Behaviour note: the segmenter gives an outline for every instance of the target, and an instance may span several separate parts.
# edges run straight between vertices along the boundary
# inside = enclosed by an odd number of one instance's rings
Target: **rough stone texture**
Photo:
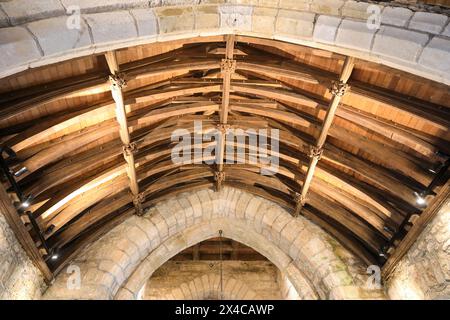
[[[418,30],[435,34],[439,34],[448,20],[447,16],[440,14],[431,13],[425,12],[416,12],[410,21],[408,28]]]
[[[280,292],[282,300],[299,300],[301,299],[297,291],[288,278],[288,277],[277,269],[277,281],[279,285],[280,289]]]
[[[80,47],[72,32],[61,29],[62,23],[54,23],[68,17],[63,11],[54,9],[47,4],[40,7],[34,1],[29,14],[23,21],[42,28],[36,47],[32,48],[32,35],[6,36],[0,39],[0,54],[6,57],[0,64],[0,78],[20,71],[90,54],[158,41],[176,40],[182,38],[233,33],[279,40],[325,49],[379,63],[437,81],[450,84],[450,76],[448,72],[424,66],[410,60],[412,55],[402,53],[394,58],[391,55],[399,51],[394,49],[383,51],[377,46],[375,51],[371,51],[375,30],[367,29],[367,2],[350,0],[210,0],[206,1],[192,0],[119,1],[115,0],[105,0],[93,1],[79,0],[82,20],[90,27],[92,43],[90,47]],[[392,7],[382,5],[382,26],[395,26],[406,28],[412,34],[401,36],[406,39],[414,38],[419,29],[431,38],[437,33],[449,38],[450,34],[447,16],[425,12],[416,12],[412,19],[413,11],[404,6]],[[0,26],[9,25],[8,16],[0,9]],[[68,8],[77,1],[65,0],[61,2]],[[54,38],[61,34],[68,36],[55,43]],[[18,15],[26,15],[26,10],[17,8]],[[45,52],[42,57],[38,55],[41,45]],[[28,46],[23,55],[19,52],[23,46]],[[18,32],[7,28],[5,35],[11,31]],[[10,46],[5,44],[11,42]]]
[[[313,39],[318,42],[329,43],[333,44],[335,40],[338,28],[342,20],[341,18],[337,17],[321,15],[318,18],[316,22],[314,32]]]
[[[195,24],[194,19],[194,11],[192,7],[184,7],[180,8],[159,8],[154,11],[158,17],[160,33],[170,33],[191,32],[194,28]]]
[[[367,28],[366,22],[355,21],[353,20],[344,19],[341,24],[338,31],[336,38],[336,44],[340,46],[356,49],[364,51],[370,51],[375,30],[371,30]]]
[[[405,8],[397,7],[387,7],[382,11],[381,18],[381,23],[384,24],[394,25],[396,26],[405,27],[414,13],[410,10]]]
[[[442,208],[438,214],[419,237],[402,260],[401,260],[387,284],[389,296],[393,299],[450,299],[450,200]]]
[[[450,21],[444,29],[442,33],[443,36],[450,37]]]
[[[330,15],[339,15],[340,11],[344,4],[344,0],[315,0],[310,2],[311,10],[317,13],[318,13]]]
[[[310,7],[311,0],[279,0],[279,7],[282,8],[294,10],[303,11],[307,11],[311,8]]]
[[[214,30],[220,27],[220,16],[216,6],[200,6],[195,8],[195,29],[204,31],[207,30]]]
[[[65,9],[61,4],[59,0],[33,1],[27,0],[16,0],[12,1],[2,2],[0,4],[1,7],[9,18],[10,22],[14,25],[36,20],[50,17],[61,16],[65,14]]]
[[[450,40],[447,38],[434,37],[424,49],[420,58],[419,63],[423,66],[431,69],[437,71],[443,72],[449,74],[450,72]]]
[[[277,11],[276,9],[266,8],[253,8],[252,28],[252,32],[261,34],[266,35],[272,35],[275,31],[275,23],[276,19]]]
[[[97,13],[107,11],[126,9],[130,8],[143,7],[147,7],[150,1],[144,0],[98,0],[94,1],[90,0],[60,0],[66,9],[72,6],[79,6],[81,13]]]
[[[39,299],[44,288],[44,283],[43,278],[40,272],[32,263],[22,248],[6,221],[2,213],[0,213],[0,300],[19,300]]]
[[[220,18],[221,23],[220,27],[225,30],[235,30],[250,31],[252,28],[252,17],[253,7],[249,6],[241,6],[237,5],[235,6],[225,5],[225,6],[219,6]]]
[[[372,4],[363,2],[351,1],[346,1],[341,11],[343,16],[358,19],[365,20],[371,15],[370,11],[368,12],[369,5],[370,6],[374,4]]]
[[[41,55],[36,43],[31,34],[23,27],[13,27],[9,28],[4,28],[0,29],[0,50],[1,54],[0,65],[0,70],[2,70],[15,66],[28,63],[33,60],[41,58]]]
[[[383,26],[376,35],[372,51],[375,53],[396,59],[399,59],[405,61],[415,62],[418,58],[424,46],[429,40],[428,35],[422,33],[409,31],[395,27]]]
[[[364,274],[351,274],[356,269],[354,264],[363,265],[322,230],[304,218],[294,218],[282,208],[266,200],[233,188],[226,187],[219,192],[207,190],[180,194],[172,199],[159,203],[142,217],[133,216],[81,252],[72,263],[80,268],[82,284],[79,290],[68,290],[66,285],[69,276],[63,270],[54,283],[45,294],[45,298],[57,298],[108,299],[112,298],[121,299],[137,298],[146,281],[160,266],[177,253],[201,241],[217,236],[218,230],[222,230],[225,237],[233,239],[253,248],[265,256],[284,273],[303,299],[328,298],[347,299],[345,287],[358,287],[359,280]],[[380,292],[360,288],[367,296],[379,298]],[[280,230],[279,221],[285,221],[285,227]],[[343,290],[330,294],[342,286]],[[188,221],[193,212],[195,219]]]
[[[0,28],[7,27],[10,25],[9,20],[7,16],[4,12],[0,10]]]
[[[93,39],[95,43],[108,43],[132,39],[137,37],[137,29],[133,18],[128,11],[118,11],[120,12],[108,13],[101,13],[85,15],[85,20],[91,28]]]
[[[158,24],[157,19],[153,11],[146,9],[137,9],[133,10],[130,10],[131,15],[133,16],[137,24],[138,32],[139,37],[152,37],[157,36],[158,32]]]
[[[307,38],[312,36],[314,25],[314,21],[315,15],[311,13],[300,12],[285,10],[279,10],[276,22],[275,30],[277,34],[286,35],[290,37],[299,38]]]
[[[91,42],[88,29],[86,23],[82,20],[80,20],[80,29],[71,29],[67,28],[67,18],[63,17],[58,17],[45,20],[39,20],[28,24],[28,29],[36,36],[41,47],[45,55],[51,55],[59,53],[62,54],[66,51],[77,48],[77,49],[89,47],[91,46]]]
[[[145,289],[142,293],[142,300],[156,300],[179,299],[188,300],[195,299],[206,300],[204,299],[213,300],[223,299],[230,300],[242,300],[246,296],[256,300],[262,299],[277,300],[282,298],[280,290],[280,284],[278,281],[278,269],[271,262],[257,261],[222,261],[223,282],[222,284],[223,290],[221,293],[220,278],[220,261],[168,261],[158,269],[146,283]]]

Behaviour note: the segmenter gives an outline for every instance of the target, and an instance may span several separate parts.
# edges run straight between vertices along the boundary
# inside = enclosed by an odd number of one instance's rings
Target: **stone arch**
[[[198,223],[172,236],[151,252],[122,285],[115,297],[117,299],[137,299],[141,290],[145,283],[157,269],[176,254],[197,243],[218,235],[218,231],[222,230],[224,235],[228,238],[238,241],[254,249],[265,256],[281,270],[293,284],[302,299],[317,299],[318,295],[311,284],[293,262],[292,264],[292,259],[281,250],[262,235],[250,229],[242,226],[246,223],[241,219],[234,219],[227,217],[221,217]]]
[[[177,288],[172,289],[170,293],[162,297],[162,300],[203,300],[218,299],[222,293],[223,294],[222,298],[226,300],[259,300],[262,298],[244,282],[234,277],[228,277],[224,280],[223,287],[223,291],[220,290],[220,275],[209,273],[183,283]]]
[[[82,253],[72,262],[81,269],[81,288],[68,291],[66,285],[69,275],[63,271],[45,294],[46,298],[89,299],[135,298],[143,283],[156,268],[183,249],[205,239],[217,234],[219,227],[224,231],[224,235],[247,245],[269,258],[280,270],[285,271],[290,280],[299,293],[310,285],[310,289],[303,293],[305,298],[319,297],[325,299],[363,298],[368,293],[361,286],[364,269],[358,260],[321,229],[305,218],[294,218],[285,210],[272,202],[235,188],[226,187],[219,192],[205,189],[194,192],[182,193],[173,198],[159,203],[142,217],[133,216],[84,249]],[[383,297],[383,292],[371,291],[371,297]]]
[[[368,7],[375,4],[341,0],[329,0],[325,3],[316,1],[264,0],[237,1],[233,0],[215,1],[193,5],[191,0],[179,0],[174,7],[172,1],[130,1],[125,5],[118,2],[106,6],[101,2],[84,3],[71,14],[82,13],[76,28],[67,28],[68,20],[76,17],[67,17],[65,7],[59,2],[43,5],[37,4],[31,11],[19,8],[12,2],[1,3],[3,10],[8,16],[5,28],[0,28],[0,38],[5,39],[0,45],[0,52],[3,58],[0,62],[1,78],[26,69],[105,51],[143,44],[211,35],[237,34],[278,40],[327,50],[383,64],[450,85],[450,29],[447,15],[413,11],[408,7],[400,8],[382,4],[376,5],[381,22],[378,28],[368,28],[367,22],[371,12]],[[428,19],[434,23],[422,23]]]

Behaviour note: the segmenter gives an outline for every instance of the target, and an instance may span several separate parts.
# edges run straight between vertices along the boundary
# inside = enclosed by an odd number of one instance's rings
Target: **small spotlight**
[[[381,257],[387,258],[386,254],[382,252],[380,252],[379,255]]]
[[[30,205],[33,199],[33,197],[34,196],[30,195],[21,203],[21,207],[24,208],[28,208]]]
[[[414,192],[416,193],[414,193],[416,197],[416,203],[420,206],[425,206],[427,203],[425,198],[423,194],[421,193]]]
[[[18,171],[14,173],[14,176],[17,177],[21,176],[23,174],[29,170],[25,167],[22,167],[22,168],[18,170]]]
[[[56,260],[59,258],[58,254],[54,254],[51,256],[51,260],[55,261]]]

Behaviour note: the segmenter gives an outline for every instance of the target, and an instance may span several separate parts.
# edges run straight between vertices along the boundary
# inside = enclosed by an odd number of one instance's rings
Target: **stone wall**
[[[157,269],[176,254],[189,247],[217,235],[222,230],[223,236],[240,242],[254,249],[266,257],[280,269],[289,279],[302,299],[344,299],[385,298],[382,291],[365,289],[365,266],[319,227],[303,217],[294,218],[285,210],[272,202],[235,188],[225,187],[219,193],[206,189],[194,192],[182,193],[168,200],[160,202],[142,217],[133,216],[82,251],[71,263],[80,269],[81,287],[76,290],[68,290],[67,283],[70,276],[64,269],[54,283],[45,294],[45,298],[74,299],[136,299],[145,283]]]
[[[450,85],[450,28],[448,14],[432,12],[421,8],[378,3],[375,8],[373,3],[345,0],[166,0],[144,1],[140,0],[115,1],[62,0],[42,1],[15,0],[0,3],[0,55],[0,78],[31,67],[35,67],[72,58],[140,44],[210,35],[221,35],[231,33],[274,39],[325,49],[380,63]],[[382,22],[377,28],[369,27],[367,21]]]
[[[286,275],[279,270],[277,270],[277,281],[279,285],[280,289],[281,299],[284,300],[301,300],[301,298],[295,288]]]
[[[441,209],[438,214],[426,228],[404,257],[397,266],[391,278],[387,284],[389,296],[393,299],[443,299],[450,300],[450,200]]]
[[[32,299],[39,299],[44,288],[44,283],[43,278],[39,270],[33,265],[31,261],[25,253],[6,221],[4,215],[0,212],[0,300],[12,300],[21,299],[25,300]]]
[[[220,261],[168,261],[155,272],[146,284],[142,299],[145,300],[158,300],[173,299],[218,300],[221,298],[228,300],[253,299],[257,300],[262,299],[271,299],[269,300],[281,299],[280,284],[278,281],[278,269],[272,263],[264,261],[222,261],[223,282],[221,291],[220,276]]]

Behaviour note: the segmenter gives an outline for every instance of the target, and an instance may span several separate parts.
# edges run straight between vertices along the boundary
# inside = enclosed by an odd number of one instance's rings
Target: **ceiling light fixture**
[[[27,167],[22,167],[22,168],[15,172],[14,175],[15,177],[19,177],[23,174],[28,171]]]
[[[426,206],[427,202],[425,196],[425,194],[424,193],[420,193],[414,192],[414,193],[416,197],[416,203],[420,206]]]
[[[21,207],[26,209],[27,208],[30,206],[33,199],[33,196],[31,194],[21,203]]]

